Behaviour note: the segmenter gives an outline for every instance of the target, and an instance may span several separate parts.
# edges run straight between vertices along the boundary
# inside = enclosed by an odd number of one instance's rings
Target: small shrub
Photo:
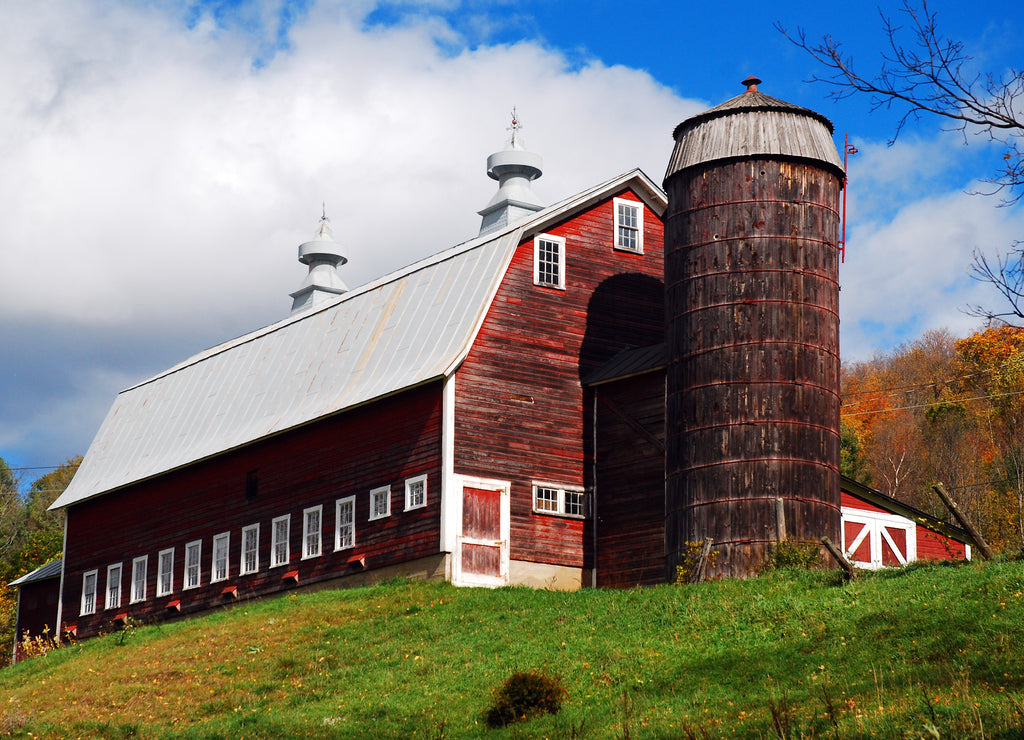
[[[821,564],[821,547],[817,541],[792,538],[777,543],[772,547],[764,564],[764,570],[793,568],[804,569],[815,569]]]
[[[56,642],[50,634],[49,626],[45,626],[41,635],[31,635],[28,630],[24,630],[22,638],[18,645],[18,651],[20,659],[26,659],[44,656],[51,651],[60,647],[60,644]]]
[[[556,714],[560,709],[567,692],[559,678],[536,672],[515,672],[495,692],[494,700],[487,713],[486,720],[489,727],[500,727],[545,713]]]
[[[682,562],[676,566],[676,577],[674,583],[678,585],[687,585],[692,581],[695,570],[699,566],[700,556],[704,546],[704,540],[699,541],[686,541],[682,555]],[[711,550],[705,568],[715,568],[718,551]]]

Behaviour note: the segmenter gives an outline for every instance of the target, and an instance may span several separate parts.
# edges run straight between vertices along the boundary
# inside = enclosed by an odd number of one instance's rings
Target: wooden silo
[[[666,553],[670,579],[698,542],[712,537],[716,554],[707,573],[742,577],[757,573],[771,545],[784,535],[815,541],[826,535],[838,542],[840,522],[839,460],[838,207],[844,176],[829,121],[819,114],[757,92],[758,79],[750,77],[746,93],[683,122],[674,130],[675,146],[664,181],[667,192],[665,278],[669,362],[666,431]]]

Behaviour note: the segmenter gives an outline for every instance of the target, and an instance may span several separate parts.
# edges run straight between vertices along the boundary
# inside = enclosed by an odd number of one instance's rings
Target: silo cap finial
[[[741,83],[747,87],[746,92],[757,92],[757,85],[762,83],[762,81],[754,76],[750,76]]]

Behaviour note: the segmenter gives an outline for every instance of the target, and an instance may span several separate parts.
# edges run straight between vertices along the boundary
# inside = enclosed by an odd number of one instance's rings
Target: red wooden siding
[[[966,559],[966,549],[965,544],[936,532],[918,526],[917,531],[917,553],[919,559],[948,560]]]
[[[597,482],[594,507],[597,531],[597,585],[623,587],[664,582],[666,577],[664,542],[665,511],[664,488],[664,371],[657,371],[599,386],[595,391],[597,398]]]
[[[56,619],[60,584],[59,575],[54,578],[28,583],[18,587],[18,605],[16,642],[14,656],[15,661],[20,660],[19,645],[24,636],[41,636],[46,631],[50,638],[55,637],[57,628]]]
[[[532,237],[520,244],[472,349],[456,376],[456,473],[511,481],[511,559],[583,567],[592,547],[584,545],[588,526],[583,520],[536,514],[532,510],[532,481],[579,487],[589,485],[588,447],[592,441],[591,422],[579,379],[624,348],[658,343],[663,338],[663,226],[658,216],[644,207],[644,255],[614,250],[612,197],[545,232],[566,239],[566,290],[533,285],[534,249]],[[641,202],[633,193],[615,193]]]
[[[841,494],[841,506],[855,508],[860,510],[890,514],[891,512],[854,496],[844,490]]]
[[[433,383],[310,425],[82,504],[69,508],[63,616],[64,624],[76,624],[81,637],[106,628],[120,612],[141,619],[160,618],[176,600],[182,614],[231,602],[224,589],[235,587],[238,599],[260,595],[356,572],[361,566],[347,562],[355,555],[364,555],[366,569],[383,567],[439,553],[441,384]],[[334,552],[335,500],[356,495],[355,548]],[[322,556],[303,560],[303,509],[322,504]],[[271,567],[271,519],[290,513],[290,558],[287,566]],[[259,572],[239,576],[243,526],[260,523]],[[210,584],[214,536],[230,531],[229,579]],[[159,550],[174,547],[174,590],[171,596],[155,597]],[[129,605],[132,558],[148,554],[147,600]],[[186,543],[201,539],[201,587],[183,590]],[[427,474],[427,507],[404,512],[404,481],[418,475]],[[104,610],[107,566],[121,561],[123,569],[121,608]],[[96,615],[79,616],[83,571],[98,569]],[[391,517],[369,522],[369,490],[391,484]]]

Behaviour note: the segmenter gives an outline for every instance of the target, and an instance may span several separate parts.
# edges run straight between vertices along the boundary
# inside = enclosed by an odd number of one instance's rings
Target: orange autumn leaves
[[[917,340],[869,361],[844,366],[842,380],[843,472],[943,519],[947,514],[930,489],[933,483],[942,482],[996,549],[1019,548],[1024,544],[1024,329],[1005,326],[990,328],[959,340],[946,331],[930,331]]]

